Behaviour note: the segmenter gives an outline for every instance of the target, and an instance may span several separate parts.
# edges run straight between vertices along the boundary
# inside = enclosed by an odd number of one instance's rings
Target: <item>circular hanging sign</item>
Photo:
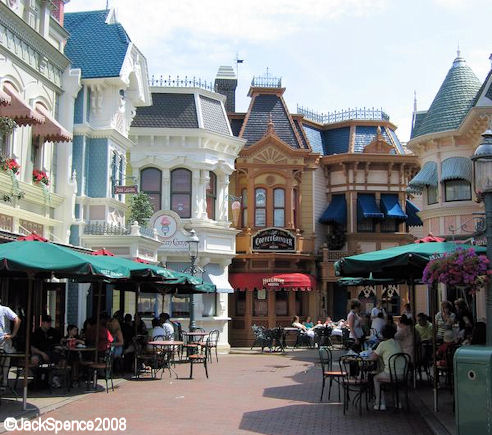
[[[173,236],[176,232],[177,228],[177,223],[175,219],[169,215],[165,214],[160,216],[156,219],[154,223],[154,227],[157,231],[159,235],[164,238],[169,238]]]

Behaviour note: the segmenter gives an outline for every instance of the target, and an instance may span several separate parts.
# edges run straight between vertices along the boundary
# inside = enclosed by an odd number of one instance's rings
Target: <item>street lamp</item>
[[[478,197],[482,197],[485,205],[486,223],[487,251],[487,255],[489,262],[489,269],[492,264],[492,130],[490,126],[482,135],[482,141],[471,158],[473,162],[474,172],[474,188]],[[486,334],[487,346],[492,346],[492,280],[488,286],[486,307],[487,323],[487,330]]]
[[[188,245],[190,260],[191,263],[190,274],[195,277],[196,269],[196,261],[198,256],[199,240],[196,234],[194,229],[190,230],[190,235],[187,241]],[[190,312],[189,316],[190,320],[189,330],[193,332],[196,328],[195,315],[195,298],[192,292],[189,299],[189,308]]]

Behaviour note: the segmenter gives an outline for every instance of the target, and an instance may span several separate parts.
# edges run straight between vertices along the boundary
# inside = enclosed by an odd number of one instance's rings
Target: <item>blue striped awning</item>
[[[452,180],[465,180],[471,183],[472,181],[472,162],[469,158],[463,157],[452,157],[445,160],[441,162],[441,181]]]
[[[412,201],[406,200],[406,212],[408,216],[407,223],[408,226],[423,226],[423,224],[420,218],[417,214],[421,210],[416,206],[411,202]]]
[[[407,219],[407,215],[402,209],[399,203],[398,194],[381,194],[381,208],[386,218],[389,218],[403,220]]]
[[[340,194],[338,195],[333,195],[330,203],[319,219],[319,223],[324,224],[328,224],[337,223],[341,225],[346,225],[347,219],[347,210],[345,194]]]
[[[384,214],[380,210],[376,202],[375,195],[373,194],[358,194],[358,202],[359,212],[362,214],[364,218],[369,218],[384,219]]]
[[[421,169],[416,175],[409,183],[409,187],[415,190],[423,190],[424,187],[429,186],[438,186],[438,180],[437,163],[432,161],[427,161]]]

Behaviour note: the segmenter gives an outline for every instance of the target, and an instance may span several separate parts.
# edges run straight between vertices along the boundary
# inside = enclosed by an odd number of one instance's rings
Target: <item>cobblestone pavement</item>
[[[362,418],[353,407],[345,417],[340,403],[327,401],[327,390],[324,403],[319,402],[321,374],[319,365],[315,365],[316,350],[286,354],[230,355],[219,356],[219,362],[209,365],[209,379],[206,379],[202,365],[194,367],[194,380],[185,379],[189,374],[189,365],[178,365],[176,370],[180,378],[170,377],[166,371],[162,380],[127,381],[108,394],[104,392],[89,395],[42,416],[42,419],[55,418],[59,420],[79,419],[94,419],[98,417],[127,417],[127,433],[146,435],[154,434],[181,435],[193,434],[208,435],[224,435],[253,433],[283,435],[346,434],[371,434],[426,435],[431,434],[416,412],[392,411],[380,412],[363,410]],[[331,399],[337,399],[335,387]]]

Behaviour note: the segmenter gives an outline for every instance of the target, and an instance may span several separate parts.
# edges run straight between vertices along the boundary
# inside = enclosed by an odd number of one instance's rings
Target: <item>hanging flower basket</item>
[[[32,178],[34,183],[39,184],[41,183],[47,186],[49,185],[49,179],[46,173],[46,172],[39,170],[35,169],[32,174],[33,178]]]
[[[14,119],[7,117],[0,116],[0,134],[4,135],[6,134],[10,134],[17,126],[17,124]]]
[[[424,269],[422,280],[428,284],[442,283],[452,287],[463,286],[469,288],[470,294],[475,294],[478,289],[488,284],[489,276],[492,272],[488,267],[489,261],[485,255],[478,255],[473,248],[467,249],[457,248],[455,252],[445,254],[442,257],[431,260]]]
[[[0,157],[0,169],[5,172],[9,172],[10,170],[13,174],[17,174],[19,172],[20,166],[16,161],[15,159],[9,158]]]

